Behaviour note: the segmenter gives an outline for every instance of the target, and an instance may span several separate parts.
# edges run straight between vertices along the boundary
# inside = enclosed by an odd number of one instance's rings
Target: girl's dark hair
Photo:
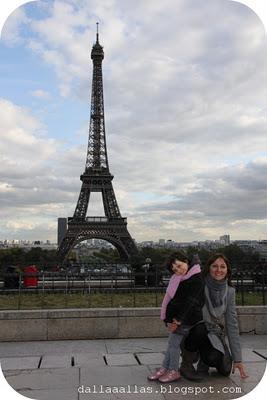
[[[204,267],[203,272],[204,277],[208,275],[210,272],[210,267],[218,258],[222,258],[224,261],[227,267],[227,274],[226,276],[228,283],[229,286],[232,286],[231,280],[232,274],[231,266],[229,261],[227,257],[222,253],[213,253],[215,254],[211,255],[206,264]]]
[[[172,275],[174,273],[172,270],[172,264],[177,260],[184,262],[185,262],[189,265],[190,265],[190,261],[187,255],[181,251],[177,251],[177,252],[171,254],[167,259],[165,265],[166,267]]]

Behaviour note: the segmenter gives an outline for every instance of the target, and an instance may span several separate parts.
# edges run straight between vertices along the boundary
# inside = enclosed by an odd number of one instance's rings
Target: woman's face
[[[185,275],[187,273],[188,269],[188,265],[187,263],[176,259],[174,263],[172,265],[172,270],[174,274],[179,275]]]
[[[223,258],[219,257],[210,265],[210,269],[209,269],[211,277],[216,280],[222,280],[226,278],[228,270],[227,271],[227,266]]]

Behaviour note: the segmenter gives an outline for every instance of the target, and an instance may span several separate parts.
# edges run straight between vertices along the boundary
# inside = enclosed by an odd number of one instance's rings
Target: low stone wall
[[[97,309],[70,309],[48,310],[27,310],[11,311],[13,310],[0,311],[0,341],[22,341],[45,340],[65,340],[88,339],[121,338],[162,337],[166,337],[168,333],[164,325],[159,318],[160,308],[99,308]],[[267,334],[267,306],[243,306],[237,308],[240,330],[241,333],[261,334]]]

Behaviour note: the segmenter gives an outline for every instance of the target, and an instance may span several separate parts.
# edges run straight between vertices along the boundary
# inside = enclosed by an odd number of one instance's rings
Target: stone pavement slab
[[[262,357],[259,355],[253,352],[254,349],[252,348],[242,348],[242,356],[243,362],[260,362],[264,361]]]
[[[8,357],[6,358],[1,358],[1,367],[3,371],[6,370],[18,370],[33,369],[37,369],[39,364],[40,358],[41,357]]]
[[[71,353],[89,353],[97,355],[100,353],[107,353],[106,340],[98,339],[100,340],[69,340],[51,341],[7,342],[0,342],[0,359],[3,357],[16,356],[20,356],[51,355]]]
[[[147,380],[146,378],[149,372],[147,367],[139,365],[135,366],[107,366],[103,367],[84,367],[80,368],[80,384],[85,386],[96,385],[112,386],[116,386],[135,385],[147,385]]]
[[[241,334],[240,337],[241,347],[256,348],[256,347],[261,348],[266,348],[267,339],[267,335],[263,335],[247,334]]]
[[[21,371],[17,370],[5,374],[6,379],[10,386],[15,389],[26,390],[38,390],[43,389],[47,390],[54,389],[73,389],[79,386],[79,368],[63,368],[61,369],[49,369],[27,370]]]
[[[166,351],[167,339],[167,335],[166,338],[156,338],[150,339],[152,338],[124,339],[112,339],[106,340],[107,353],[121,353],[154,352]]]
[[[259,354],[263,359],[267,360],[267,350],[266,348],[262,349],[257,349],[259,348],[253,350],[258,353],[256,354]]]
[[[105,356],[107,363],[107,365],[112,366],[123,366],[138,365],[138,363],[136,359],[133,354],[106,354]]]
[[[28,398],[30,398],[36,400],[79,400],[79,394],[77,390],[75,389],[61,389],[47,390],[43,389],[45,390],[18,390],[18,393]]]
[[[66,354],[62,355],[47,355],[43,356],[40,366],[41,369],[48,368],[70,368],[71,366],[71,356],[70,354],[64,355]]]
[[[85,366],[98,367],[104,366],[106,365],[104,359],[105,358],[101,355],[96,355],[88,353],[87,354],[81,353],[76,353],[78,354],[73,354],[74,362],[74,367],[87,367]]]
[[[136,353],[136,355],[141,365],[144,365],[155,364],[160,366],[164,358],[164,354],[162,353]]]

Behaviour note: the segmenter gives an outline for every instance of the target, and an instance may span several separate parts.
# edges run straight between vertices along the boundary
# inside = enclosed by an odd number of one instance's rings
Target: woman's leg
[[[190,329],[188,336],[185,337],[183,349],[182,354],[182,360],[180,370],[181,375],[187,379],[191,381],[201,381],[202,377],[197,373],[193,364],[197,362],[199,358],[199,349],[201,346],[202,337],[206,334],[203,323],[201,323]]]
[[[208,337],[208,335],[204,341],[203,339],[202,345],[200,348],[200,356],[202,361],[207,365],[213,367],[215,367],[221,375],[225,376],[229,376],[231,372],[232,366],[232,362],[230,353],[228,348],[225,344],[224,348],[225,352],[224,354],[218,350],[213,347]]]
[[[221,361],[216,368],[217,368],[218,372],[224,376],[229,376],[231,372],[232,368],[232,358],[229,350],[227,345],[225,343],[224,346],[225,353],[222,358]]]
[[[194,327],[197,328],[193,331],[192,336],[188,345],[191,349],[196,347],[199,351],[201,360],[207,365],[211,367],[216,367],[220,365],[222,361],[223,354],[219,351],[213,347],[208,336],[208,332],[204,324],[199,324],[201,325]]]
[[[218,350],[213,348],[211,344],[205,347],[200,350],[200,356],[204,363],[212,367],[215,367],[221,375],[225,376],[229,376],[231,372],[232,366],[232,362],[230,354],[228,348],[225,348],[225,354],[222,353]]]
[[[185,340],[185,349],[192,352],[199,351],[201,359],[207,366],[214,367],[218,370],[218,372],[225,376],[229,376],[231,369],[231,363],[229,360],[230,355],[228,349],[225,350],[225,356],[218,350],[213,347],[208,337],[208,332],[204,323],[197,325],[191,329],[189,334]]]
[[[221,352],[216,349],[214,349],[210,342],[208,338],[207,337],[208,340],[204,346],[200,349],[200,356],[202,361],[207,365],[211,367],[216,367],[216,368],[220,365],[222,361],[223,355]]]
[[[202,346],[204,341],[207,336],[207,331],[206,327],[204,323],[200,323],[190,329],[189,333],[185,339],[184,342],[184,347],[187,351],[191,352],[195,352],[199,351]]]

